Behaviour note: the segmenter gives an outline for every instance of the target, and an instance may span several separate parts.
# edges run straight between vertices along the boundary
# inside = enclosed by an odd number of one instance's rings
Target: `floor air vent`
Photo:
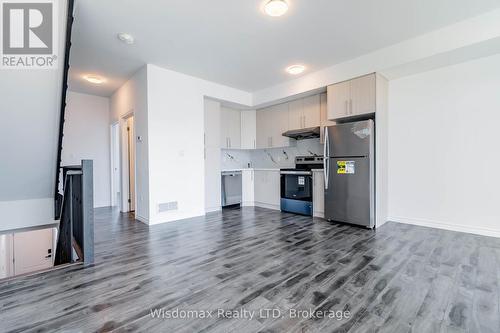
[[[173,201],[173,202],[162,203],[158,205],[158,210],[160,213],[163,212],[175,210],[179,209],[178,208],[178,203],[177,201]]]

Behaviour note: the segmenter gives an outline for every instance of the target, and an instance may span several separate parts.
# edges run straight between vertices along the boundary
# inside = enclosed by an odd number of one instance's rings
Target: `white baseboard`
[[[324,218],[324,212],[320,212],[314,211],[313,213],[313,217],[317,217]]]
[[[135,219],[145,224],[149,225],[149,218],[144,217],[139,215],[136,213],[135,215]]]
[[[267,208],[267,209],[276,210],[281,210],[281,207],[279,205],[275,205],[259,202],[256,201],[255,204],[256,207]]]
[[[210,208],[206,208],[205,213],[210,213],[220,211],[223,209],[220,207],[208,207]]]
[[[437,221],[431,220],[414,218],[402,217],[390,216],[387,220],[394,222],[408,224],[447,230],[467,233],[500,238],[500,229],[493,229],[481,227],[459,225],[447,223],[441,221]]]

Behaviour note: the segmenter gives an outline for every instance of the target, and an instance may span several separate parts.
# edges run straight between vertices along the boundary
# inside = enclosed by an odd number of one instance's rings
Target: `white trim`
[[[401,217],[392,216],[387,219],[393,222],[407,224],[416,225],[426,227],[435,228],[453,231],[462,232],[479,235],[500,238],[500,229],[492,229],[480,227],[467,226],[447,223],[446,222],[415,218]]]
[[[223,209],[220,207],[209,207],[211,208],[206,208],[205,213],[209,213],[221,211]]]
[[[313,211],[313,217],[325,218],[324,217],[324,212],[317,211]]]
[[[145,217],[141,216],[136,213],[135,215],[135,219],[147,225],[149,225],[149,219]]]
[[[267,209],[276,210],[281,210],[279,205],[274,205],[265,203],[257,202],[256,200],[255,205],[256,207],[267,208]]]

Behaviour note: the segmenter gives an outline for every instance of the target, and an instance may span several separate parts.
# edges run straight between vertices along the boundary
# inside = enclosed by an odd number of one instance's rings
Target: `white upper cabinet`
[[[303,128],[303,115],[304,103],[303,99],[299,99],[294,101],[289,102],[289,111],[288,115],[289,119],[289,128],[290,130],[299,129]]]
[[[256,142],[256,110],[250,110],[248,111],[241,111],[241,149],[254,149],[257,147]]]
[[[241,111],[225,107],[221,107],[221,147],[228,149],[237,149],[241,148]]]
[[[333,120],[369,114],[376,112],[376,78],[375,74],[370,74],[365,76],[328,86],[327,88],[328,98],[328,119]]]
[[[289,110],[288,103],[284,103],[272,107],[271,110],[271,143],[270,147],[288,147],[290,144],[290,139],[281,135],[285,132],[289,130],[289,121],[288,112]]]
[[[319,94],[303,98],[303,128],[307,128],[320,126],[320,95]]]
[[[272,121],[272,115],[269,108],[265,108],[257,111],[256,114],[256,147],[259,149],[267,148],[269,147],[272,135],[271,133]]]
[[[347,117],[349,116],[350,90],[350,81],[347,81],[339,83],[327,87],[328,111],[328,120],[337,119]]]
[[[293,101],[289,102],[289,129],[291,130],[307,128],[320,126],[320,94],[315,95],[303,98]]]
[[[285,103],[258,110],[256,113],[256,146],[258,149],[282,147],[288,147],[290,144],[290,139],[281,135],[289,129],[288,108],[288,103]]]
[[[375,113],[376,109],[376,81],[375,74],[372,74],[365,76],[351,80],[351,96],[350,115],[353,116]]]
[[[328,120],[328,116],[327,111],[328,113],[327,98],[327,94],[323,92],[320,96],[320,121],[321,125],[320,132],[320,143],[324,145],[324,129],[325,127],[334,125],[337,124],[333,121]]]

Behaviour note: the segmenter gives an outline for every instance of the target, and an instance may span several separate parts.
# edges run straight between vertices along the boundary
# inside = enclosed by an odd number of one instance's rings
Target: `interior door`
[[[13,234],[14,252],[14,270],[16,275],[47,269],[53,266],[53,228],[44,229],[17,233]]]
[[[370,165],[370,161],[368,157],[361,158],[347,157],[329,158],[328,186],[325,192],[325,218],[330,220],[360,225],[369,227],[373,227],[373,219],[371,215],[371,208],[373,200],[371,192]]]

